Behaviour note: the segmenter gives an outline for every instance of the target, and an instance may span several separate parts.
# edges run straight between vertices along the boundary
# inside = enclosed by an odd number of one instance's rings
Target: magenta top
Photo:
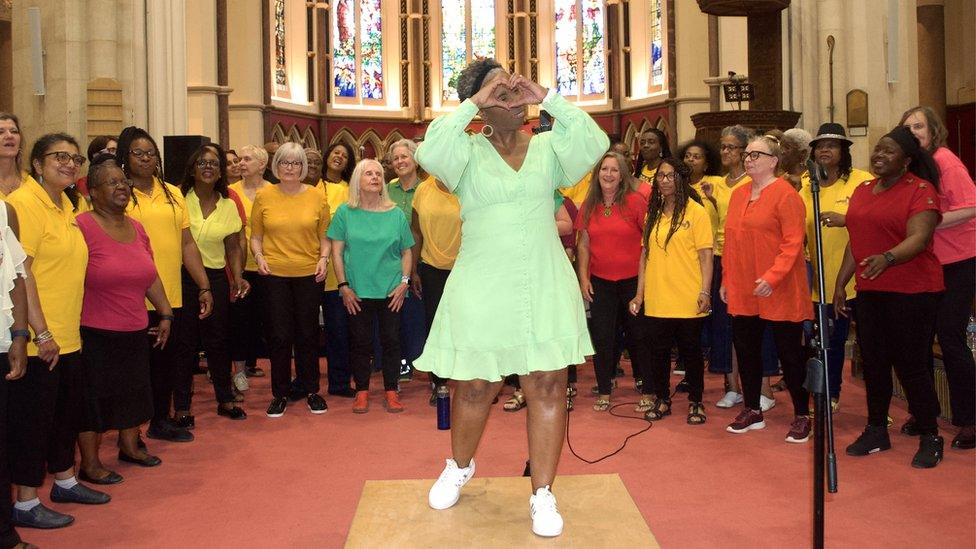
[[[88,211],[77,216],[76,220],[88,246],[89,252],[81,317],[81,326],[113,331],[128,332],[143,330],[148,327],[148,316],[145,298],[147,291],[158,276],[154,263],[149,239],[142,225],[137,221],[127,217],[134,228],[137,237],[130,243],[118,242],[105,232]]]

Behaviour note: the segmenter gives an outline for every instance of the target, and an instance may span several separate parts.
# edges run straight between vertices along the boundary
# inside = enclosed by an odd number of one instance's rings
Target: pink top
[[[942,214],[955,210],[976,207],[976,187],[966,168],[959,158],[945,147],[941,147],[932,155],[940,171],[939,197]],[[976,218],[971,218],[965,222],[943,229],[936,229],[933,241],[934,251],[940,263],[944,265],[967,259],[976,256]]]
[[[149,239],[142,225],[136,220],[127,217],[135,229],[136,237],[132,242],[124,243],[115,240],[105,232],[88,211],[77,216],[76,220],[88,246],[89,258],[86,272],[84,296],[81,317],[81,326],[123,332],[145,330],[148,325],[148,315],[145,300],[146,292],[158,276],[154,263]]]

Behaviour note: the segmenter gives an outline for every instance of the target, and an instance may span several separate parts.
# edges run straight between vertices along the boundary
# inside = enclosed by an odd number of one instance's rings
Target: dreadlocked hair
[[[689,178],[690,170],[683,162],[673,158],[663,158],[661,166],[668,165],[674,170],[675,178],[674,182],[675,188],[673,210],[670,217],[670,226],[662,248],[666,249],[671,239],[683,222],[686,208],[689,199],[697,198],[697,193],[689,184]],[[659,177],[655,177],[650,198],[648,204],[647,219],[645,224],[643,238],[646,245],[650,246],[650,236],[664,215],[665,201],[660,190]],[[661,175],[660,165],[657,174]]]
[[[133,142],[139,139],[146,139],[151,143],[156,154],[156,163],[153,176],[162,180],[162,171],[160,150],[157,144],[150,134],[146,130],[133,126],[129,126],[124,129],[119,136],[117,143],[117,147],[116,158],[119,165],[127,177],[131,177],[130,167],[128,161],[129,154],[131,150]],[[176,209],[176,200],[164,181],[161,186],[168,203],[175,213]],[[133,199],[136,193],[132,193]]]
[[[620,154],[609,150],[596,164],[590,174],[590,185],[580,209],[583,217],[582,227],[587,227],[593,211],[603,202],[602,191],[599,182],[600,171],[605,161],[611,158],[617,161],[620,178],[620,183],[614,197],[614,202],[626,219],[628,213],[625,207],[627,195],[635,191],[638,181],[630,172],[631,164],[627,158]],[[640,212],[632,212],[636,215],[640,215]]]

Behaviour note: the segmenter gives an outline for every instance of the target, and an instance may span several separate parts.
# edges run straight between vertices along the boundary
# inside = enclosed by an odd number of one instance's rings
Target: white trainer
[[[530,513],[532,520],[532,531],[537,535],[545,537],[553,537],[558,536],[562,533],[564,522],[557,508],[555,497],[551,492],[548,485],[537,490],[535,494],[530,497]]]
[[[246,372],[242,370],[233,376],[233,381],[234,385],[239,392],[243,392],[249,390],[249,384],[248,380],[246,376]]]
[[[760,401],[761,411],[764,413],[770,410],[776,406],[776,402],[775,398],[768,398],[764,395],[760,395]]]
[[[429,491],[428,501],[431,508],[438,510],[445,510],[455,505],[459,498],[461,488],[473,477],[475,470],[475,462],[472,458],[468,467],[464,468],[459,468],[453,459],[447,459],[445,468]]]
[[[722,408],[731,408],[739,404],[743,403],[744,399],[742,394],[732,391],[728,391],[716,404],[717,407]]]

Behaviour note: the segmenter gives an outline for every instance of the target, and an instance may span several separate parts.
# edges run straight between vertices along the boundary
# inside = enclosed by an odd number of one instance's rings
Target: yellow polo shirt
[[[330,214],[336,212],[339,206],[347,202],[349,191],[348,184],[345,180],[337,183],[322,181],[316,186],[326,194]],[[338,281],[331,260],[328,265],[324,291],[334,291],[338,289]]]
[[[84,283],[88,259],[87,245],[75,219],[76,212],[72,208],[72,204],[63,192],[60,197],[60,207],[56,206],[40,184],[30,178],[5,199],[15,208],[20,226],[20,241],[25,253],[33,259],[30,275],[34,278],[48,329],[54,336],[63,355],[81,350],[80,320],[84,291]],[[32,341],[27,343],[28,356],[37,356],[38,350]]]
[[[578,208],[585,199],[591,184],[592,172],[586,174],[583,178],[572,187],[560,188],[558,190],[563,196],[570,199]]]
[[[688,200],[682,222],[665,247],[671,224],[671,216],[661,216],[646,241],[647,257],[645,268],[644,308],[646,316],[665,318],[694,318],[708,315],[698,312],[697,299],[703,288],[701,265],[698,254],[699,250],[713,248],[712,224],[704,207],[692,200]]]
[[[716,202],[714,206],[716,210],[715,223],[714,253],[717,257],[722,255],[724,248],[725,225],[728,212],[729,203],[732,193],[741,186],[751,184],[751,178],[747,175],[743,175],[741,179],[730,188],[728,178],[722,178],[713,185],[713,196]]]
[[[149,195],[133,187],[133,198],[127,209],[127,214],[142,224],[149,238],[153,253],[153,258],[167,298],[173,308],[182,307],[181,269],[182,265],[182,231],[190,227],[190,222],[184,198],[179,188],[154,178],[152,190]],[[169,198],[163,189],[163,184],[169,192]],[[152,305],[147,301],[147,306],[152,310]]]
[[[645,164],[642,169],[639,178],[649,184],[653,187],[654,180],[657,172],[657,168],[651,168]]]
[[[254,237],[261,237],[264,256],[273,275],[281,277],[298,277],[314,275],[320,254],[320,240],[327,230],[330,222],[330,211],[325,195],[318,187],[304,186],[302,191],[294,195],[288,195],[282,192],[279,186],[273,185],[260,190],[256,195],[249,223]]]
[[[232,234],[239,233],[242,227],[241,219],[235,203],[232,199],[222,197],[218,198],[216,208],[208,217],[204,218],[199,199],[192,188],[185,198],[187,209],[191,224],[190,229],[200,251],[204,266],[211,269],[223,269],[226,265],[226,250],[223,239]]]
[[[849,235],[846,227],[827,227],[821,225],[824,253],[826,299],[829,303],[834,296],[836,278],[842,263],[849,240]],[[820,186],[820,204],[822,212],[832,211],[846,216],[850,198],[859,185],[874,178],[869,172],[853,168],[850,175],[846,180],[840,179],[830,186]],[[801,178],[801,187],[799,193],[806,207],[806,227],[807,249],[814,271],[812,287],[812,300],[816,302],[819,298],[817,275],[818,269],[814,223],[819,223],[814,218],[813,202],[809,174],[805,173]],[[855,277],[852,277],[845,288],[847,299],[852,299],[856,296]]]
[[[448,270],[452,268],[461,244],[461,233],[460,204],[458,198],[453,194],[440,189],[432,177],[420,184],[416,190],[413,200],[413,209],[417,214],[421,233],[423,237],[423,246],[421,250],[421,261],[433,267]]]
[[[246,219],[250,219],[251,213],[253,206],[253,200],[246,195],[244,185],[244,181],[241,180],[229,185],[229,189],[235,191],[240,200],[245,212]],[[250,223],[245,223],[245,232],[246,241],[245,245],[246,253],[244,271],[256,272],[258,268],[253,256],[250,245],[250,238],[251,234]],[[262,188],[272,184],[264,179]]]

